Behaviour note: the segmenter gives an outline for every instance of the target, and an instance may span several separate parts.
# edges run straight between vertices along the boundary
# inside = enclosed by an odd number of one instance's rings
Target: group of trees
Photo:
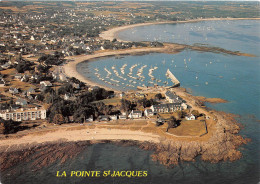
[[[121,99],[121,103],[120,110],[121,110],[127,113],[134,108],[134,104],[130,101],[125,99]]]
[[[51,75],[44,73],[37,72],[33,74],[37,75],[37,80],[36,78],[32,79],[30,79],[30,82],[33,84],[39,84],[41,80],[42,81],[46,80],[49,81],[53,81],[53,77]]]
[[[76,100],[72,101],[62,99],[61,96],[55,93],[48,93],[48,95],[51,95],[52,100],[52,104],[48,110],[48,115],[50,123],[51,122],[62,123],[57,119],[63,119],[64,123],[69,122],[69,116],[73,116],[74,121],[77,122],[83,122],[85,118],[92,116],[96,118],[100,115],[107,115],[111,113],[112,111],[112,106],[108,106],[101,102],[96,103],[92,103],[92,102],[102,100],[107,98],[112,94],[115,92],[111,91],[106,91],[105,89],[101,88],[96,88],[90,92],[86,92],[76,97]],[[70,85],[65,85],[60,92],[59,90],[58,93],[63,93],[63,90],[68,91],[70,91]]]
[[[157,104],[153,99],[149,99],[149,100],[146,98],[141,98],[143,99],[139,99],[137,102],[137,106],[144,108],[149,107],[153,105]]]
[[[3,120],[1,117],[0,119],[0,134],[8,134],[15,133],[21,130],[27,129],[29,127],[25,126],[21,126],[21,122],[19,122],[11,120]]]
[[[79,80],[74,77],[73,77],[71,78],[70,79],[70,80],[72,83],[79,84],[80,87],[85,87],[86,86],[85,83]]]
[[[0,59],[0,65],[3,65],[9,61],[6,59]]]
[[[64,56],[61,52],[57,52],[57,50],[54,54],[54,55],[47,54],[46,56],[46,54],[40,57],[38,60],[39,63],[43,63],[43,62],[47,65],[58,65],[62,63],[63,62],[63,58]]]
[[[67,49],[72,52],[73,52],[74,55],[80,55],[86,53],[86,50],[84,50],[81,48],[75,48],[71,46]]]
[[[65,95],[67,93],[72,94],[74,92],[74,88],[73,88],[72,84],[68,83],[66,83],[58,89],[58,94],[61,95]]]
[[[33,64],[32,62],[28,61],[21,60],[15,67],[15,69],[16,69],[18,73],[24,73],[26,71],[30,71],[34,68],[32,68]]]
[[[50,66],[46,65],[39,64],[37,67],[37,70],[41,73],[48,73],[48,72],[50,68]]]
[[[155,99],[158,100],[164,99],[163,98],[161,93],[159,93],[155,95]]]
[[[121,103],[120,110],[125,111],[123,112],[129,113],[129,112],[137,107],[138,108],[144,108],[149,107],[155,104],[158,104],[152,99],[151,99],[144,98],[140,99],[136,102],[132,102],[128,100],[124,99],[121,99]]]
[[[180,120],[178,120],[173,116],[171,116],[169,121],[167,121],[168,126],[166,130],[167,133],[169,129],[172,128],[176,128],[179,124]]]

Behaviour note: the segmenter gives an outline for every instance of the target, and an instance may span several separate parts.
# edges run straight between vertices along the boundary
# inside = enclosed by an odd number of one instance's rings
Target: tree
[[[110,114],[112,110],[112,106],[105,105],[103,102],[99,102],[95,104],[97,105],[96,106],[98,110],[98,112],[102,112],[101,113],[106,115]]]
[[[184,111],[179,110],[175,113],[177,113],[178,117],[177,119],[181,119],[185,117],[186,116],[186,112]]]
[[[17,66],[16,64],[15,70],[16,69],[18,73],[23,73],[28,70],[31,70],[32,63],[28,61],[25,62],[24,61],[20,62]]]
[[[177,121],[175,117],[173,116],[171,116],[170,120],[167,122],[168,126],[166,130],[167,133],[170,128],[174,128],[177,127]]]
[[[5,134],[15,133],[19,130],[21,122],[19,122],[11,120],[4,120],[0,118],[0,121],[2,132]]]
[[[42,55],[44,56],[39,57],[38,62],[41,63],[45,61],[48,57],[47,55]]]
[[[163,98],[161,93],[159,93],[155,95],[155,99],[159,100]]]
[[[70,83],[66,83],[58,89],[58,93],[59,95],[69,93],[73,93],[73,87]]]
[[[196,118],[200,116],[200,113],[196,110],[194,110],[190,113],[193,114]]]
[[[62,114],[56,114],[53,119],[52,122],[55,124],[59,124],[59,125],[65,122],[65,120]]]
[[[38,94],[37,93],[36,98],[38,101],[43,101],[44,100],[44,96],[42,94]]]
[[[163,124],[161,121],[156,121],[156,126],[159,126]]]
[[[151,99],[149,100],[145,98],[143,98],[137,101],[137,105],[144,108],[149,107],[150,107],[150,106],[155,104],[154,100]]]
[[[125,99],[121,99],[121,105],[120,109],[124,111],[125,112],[129,112],[130,111],[132,106],[131,102]]]
[[[49,69],[49,67],[48,66],[44,66],[40,64],[37,66],[37,70],[41,73],[47,73]]]

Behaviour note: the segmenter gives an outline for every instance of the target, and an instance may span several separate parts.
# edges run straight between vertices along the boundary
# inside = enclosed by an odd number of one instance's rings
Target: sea
[[[137,184],[217,184],[254,184],[259,183],[260,170],[259,165],[260,152],[259,148],[260,90],[260,20],[224,20],[222,21],[205,21],[189,23],[164,24],[141,26],[121,31],[116,36],[122,40],[135,41],[151,41],[166,42],[214,47],[218,47],[233,51],[237,51],[254,55],[255,57],[238,56],[221,53],[203,52],[194,51],[187,49],[177,54],[155,53],[140,55],[131,55],[103,58],[77,64],[77,70],[88,79],[105,86],[124,91],[133,90],[138,86],[169,85],[173,84],[165,74],[168,69],[173,73],[180,82],[182,87],[186,88],[192,95],[226,99],[229,103],[217,104],[205,104],[210,108],[235,114],[237,120],[241,125],[241,130],[239,134],[246,138],[251,138],[251,142],[239,148],[243,155],[241,159],[234,162],[220,162],[215,164],[202,161],[197,157],[195,162],[182,162],[173,167],[167,167],[157,162],[153,161],[151,157],[152,151],[146,151],[134,146],[122,146],[111,144],[97,144],[88,146],[77,156],[68,160],[63,164],[55,163],[38,171],[31,171],[27,163],[23,163],[11,168],[17,171],[15,175],[8,175],[8,171],[1,172],[1,183],[8,183],[78,183]],[[69,172],[74,170],[119,171],[147,171],[147,177],[101,177],[97,178],[79,177],[56,177],[57,171],[65,171]]]

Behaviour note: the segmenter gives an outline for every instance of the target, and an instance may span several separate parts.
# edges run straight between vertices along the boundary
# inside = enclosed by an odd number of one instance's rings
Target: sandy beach
[[[159,24],[166,24],[183,23],[188,23],[204,21],[214,21],[231,20],[260,20],[260,18],[209,18],[205,19],[196,19],[184,21],[172,21],[156,22],[152,22],[136,24],[122,26],[120,27],[116,27],[103,32],[100,35],[100,37],[106,40],[110,40],[111,41],[115,38],[119,41],[123,42],[127,42],[126,40],[122,40],[118,38],[117,37],[117,33],[124,30],[133,28],[141,26],[145,26]]]
[[[50,142],[55,142],[61,140],[64,142],[74,142],[90,140],[92,141],[111,140],[131,140],[144,142],[145,141],[156,143],[159,143],[160,137],[159,135],[155,135],[151,133],[147,133],[139,131],[124,130],[116,129],[100,128],[96,128],[92,129],[85,125],[79,127],[79,125],[68,127],[64,126],[56,129],[43,132],[38,132],[30,133],[21,137],[14,137],[6,139],[0,139],[0,150],[4,151],[8,151],[12,147],[25,147],[27,146]]]

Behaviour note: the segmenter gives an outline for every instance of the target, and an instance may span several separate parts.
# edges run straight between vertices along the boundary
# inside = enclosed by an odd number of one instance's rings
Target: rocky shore
[[[222,113],[223,115],[218,114],[218,121],[221,122],[217,125],[216,130],[209,140],[205,142],[191,141],[165,141],[157,145],[153,158],[154,160],[158,160],[161,163],[168,166],[177,164],[181,161],[195,161],[195,157],[201,156],[201,160],[208,161],[214,163],[221,161],[234,161],[240,159],[242,156],[241,152],[237,149],[239,145],[245,144],[251,140],[246,139],[239,135],[236,135],[240,129],[238,125],[233,118],[232,115]]]
[[[208,98],[201,96],[196,96],[196,98],[200,101],[205,102],[212,103],[216,104],[214,103],[226,103],[229,101],[219,98]]]
[[[23,162],[30,163],[32,169],[37,170],[57,162],[61,164],[65,163],[67,159],[70,159],[76,156],[87,147],[92,144],[103,143],[110,143],[122,146],[136,146],[144,150],[153,150],[152,159],[166,166],[172,167],[183,161],[195,161],[195,158],[200,156],[203,161],[207,161],[212,163],[216,163],[220,161],[234,161],[239,159],[242,157],[242,153],[237,149],[239,145],[246,144],[250,139],[246,139],[239,135],[237,135],[240,129],[233,116],[225,113],[214,112],[217,116],[219,122],[213,135],[206,141],[198,141],[165,139],[157,143],[145,141],[125,140],[109,140],[87,141],[77,141],[79,142],[72,141],[68,142],[65,140],[60,140],[53,142],[49,142],[38,144],[17,145],[12,147],[7,151],[2,148],[0,151],[0,170],[3,171],[10,169],[14,166]]]

